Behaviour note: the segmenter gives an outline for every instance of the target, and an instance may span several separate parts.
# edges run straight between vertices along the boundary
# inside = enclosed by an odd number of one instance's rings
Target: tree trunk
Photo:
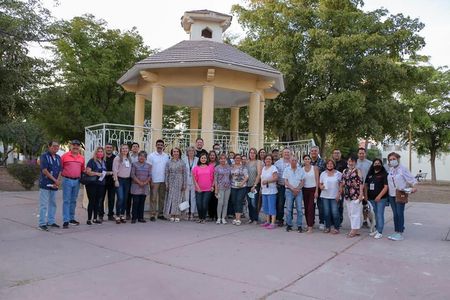
[[[436,170],[435,163],[436,155],[436,151],[435,149],[431,149],[430,151],[430,155],[431,173],[431,182],[432,184],[436,184]]]
[[[320,155],[323,159],[324,158],[324,154],[326,153],[325,149],[326,145],[326,133],[320,133],[319,136],[319,141],[318,141],[320,149]]]

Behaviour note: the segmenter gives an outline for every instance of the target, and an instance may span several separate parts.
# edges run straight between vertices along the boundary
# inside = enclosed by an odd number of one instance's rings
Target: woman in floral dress
[[[360,170],[356,168],[356,157],[351,156],[348,160],[348,168],[343,171],[342,180],[342,186],[344,198],[348,213],[351,225],[351,230],[348,235],[348,237],[354,237],[359,235],[359,230],[361,226],[361,221],[363,193],[363,189],[364,185],[362,181],[362,175]]]
[[[184,192],[186,188],[186,168],[185,164],[181,159],[181,150],[178,148],[173,148],[171,151],[171,159],[166,165],[165,175],[166,193],[164,215],[170,216],[170,221],[175,222],[179,222],[180,220],[181,213],[179,205],[183,200]]]

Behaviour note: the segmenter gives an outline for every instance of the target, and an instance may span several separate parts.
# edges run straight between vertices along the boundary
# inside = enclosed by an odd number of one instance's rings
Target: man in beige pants
[[[150,210],[150,221],[155,221],[156,218],[164,220],[165,218],[163,215],[164,203],[166,191],[165,178],[165,169],[166,165],[169,160],[169,155],[163,152],[164,148],[164,140],[156,140],[156,151],[150,154],[147,160],[152,166],[152,182],[151,187]]]

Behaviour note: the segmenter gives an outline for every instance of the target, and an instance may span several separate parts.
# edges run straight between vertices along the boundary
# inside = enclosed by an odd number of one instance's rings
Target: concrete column
[[[260,93],[258,92],[253,92],[250,97],[249,106],[249,147],[253,147],[257,148],[259,145],[259,139],[260,133],[259,129],[260,121],[259,122],[260,116]]]
[[[230,130],[231,132],[230,139],[229,152],[230,150],[236,153],[238,150],[238,141],[239,121],[239,107],[231,107],[231,113]]]
[[[136,126],[140,126],[134,128],[134,141],[140,143],[138,144],[142,144],[143,138],[143,130],[142,126],[144,125],[145,105],[145,97],[142,95],[136,94],[135,97],[135,104],[134,125]]]
[[[152,95],[151,116],[152,138],[152,148],[157,140],[162,138],[162,131],[163,111],[163,107],[164,87],[158,84],[154,84],[152,87]]]
[[[211,149],[214,143],[213,127],[214,113],[214,85],[203,85],[202,109],[201,132],[201,136],[204,141],[204,149]]]
[[[260,105],[260,109],[259,114],[260,112],[259,123],[259,127],[260,139],[259,137],[260,142],[259,145],[258,150],[264,147],[264,124],[265,102],[264,97],[261,97]]]
[[[200,108],[196,107],[192,107],[190,110],[190,136],[191,134],[190,141],[190,145],[195,145],[195,142],[198,136],[199,122],[199,118]]]

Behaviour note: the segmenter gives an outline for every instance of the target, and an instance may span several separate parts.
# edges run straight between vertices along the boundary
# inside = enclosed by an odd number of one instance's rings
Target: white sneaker
[[[380,239],[384,236],[380,233],[376,232],[376,234],[374,236],[375,239]]]
[[[235,225],[240,226],[241,225],[241,221],[240,220],[236,220]]]
[[[373,236],[372,237],[378,234],[378,232],[376,231],[369,233],[369,236]]]
[[[216,224],[221,224],[221,219],[219,217],[216,222]]]
[[[174,222],[175,220],[175,218],[171,217],[170,220],[170,222]]]
[[[174,219],[175,223],[179,223],[180,221],[180,219],[178,218],[176,218]]]
[[[227,222],[225,218],[222,218],[222,224],[227,224]]]
[[[233,225],[236,225],[237,220],[235,218],[232,222]]]
[[[319,229],[320,231],[324,231],[325,229],[325,225],[323,224],[319,224]]]

